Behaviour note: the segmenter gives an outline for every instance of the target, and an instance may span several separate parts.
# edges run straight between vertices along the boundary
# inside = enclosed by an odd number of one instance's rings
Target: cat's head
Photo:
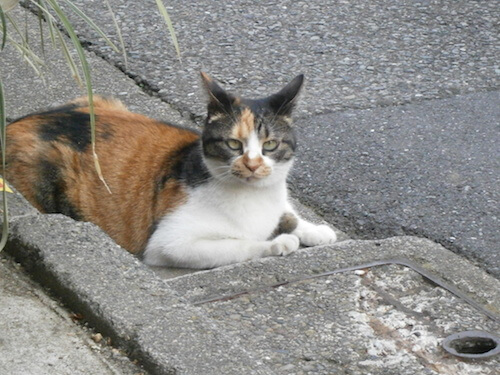
[[[299,75],[277,93],[265,98],[253,100],[237,97],[225,91],[212,79],[206,73],[201,73],[203,82],[209,98],[207,115],[202,137],[204,160],[212,176],[219,180],[231,183],[242,183],[257,186],[266,186],[285,180],[291,166],[296,146],[296,138],[294,129],[292,125],[291,114],[304,80],[304,75]]]

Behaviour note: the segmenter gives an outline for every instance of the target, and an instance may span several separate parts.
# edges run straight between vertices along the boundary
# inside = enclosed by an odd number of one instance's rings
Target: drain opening
[[[485,338],[464,338],[458,339],[451,341],[449,345],[459,353],[466,354],[484,354],[496,348],[496,344],[494,340]]]
[[[493,356],[500,353],[500,339],[494,335],[483,331],[464,331],[452,335],[446,338],[443,342],[443,348],[451,354],[464,358],[484,358]]]

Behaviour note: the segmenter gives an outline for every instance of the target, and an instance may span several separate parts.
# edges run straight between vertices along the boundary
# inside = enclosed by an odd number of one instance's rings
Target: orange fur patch
[[[232,133],[232,137],[236,139],[244,140],[249,138],[250,134],[254,131],[255,127],[254,128],[255,119],[254,115],[250,109],[245,108],[242,112],[238,122],[235,125]]]
[[[119,101],[96,98],[95,106],[97,139],[96,148],[103,176],[112,193],[108,192],[96,173],[90,147],[82,152],[74,149],[62,139],[48,142],[41,139],[38,133],[39,126],[47,121],[43,114],[29,116],[7,126],[7,178],[36,208],[43,210],[36,197],[40,192],[40,161],[45,160],[56,169],[65,185],[64,195],[81,217],[98,225],[119,244],[132,253],[139,253],[144,249],[155,223],[163,216],[185,202],[187,194],[182,183],[172,178],[162,181],[175,166],[179,151],[198,140],[199,135],[189,130],[166,125],[142,115],[129,112]],[[88,114],[88,106],[74,110]],[[79,99],[77,104],[85,104],[85,99]]]

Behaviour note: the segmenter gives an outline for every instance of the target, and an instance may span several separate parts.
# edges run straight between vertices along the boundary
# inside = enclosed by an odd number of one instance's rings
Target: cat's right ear
[[[298,97],[304,81],[304,76],[305,75],[301,74],[297,76],[289,83],[277,93],[272,95],[267,98],[269,105],[274,112],[278,115],[286,116],[290,116],[292,111],[295,106]]]
[[[208,105],[208,113],[215,113],[219,112],[227,113],[231,111],[232,107],[236,100],[234,96],[228,93],[223,89],[209,76],[205,72],[200,72],[203,84],[206,91],[208,95],[209,100]]]

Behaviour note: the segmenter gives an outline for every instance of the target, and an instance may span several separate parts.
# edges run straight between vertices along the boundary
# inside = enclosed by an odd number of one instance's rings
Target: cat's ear
[[[236,101],[236,98],[232,95],[228,93],[223,89],[209,76],[205,72],[200,72],[203,84],[206,91],[208,95],[209,100],[208,105],[208,112],[211,113],[218,112],[222,112],[226,113],[230,111],[233,105]]]
[[[297,76],[281,90],[278,93],[274,94],[267,98],[268,104],[272,111],[278,115],[285,116],[290,116],[295,105],[301,89],[304,79],[304,75],[302,74]]]

